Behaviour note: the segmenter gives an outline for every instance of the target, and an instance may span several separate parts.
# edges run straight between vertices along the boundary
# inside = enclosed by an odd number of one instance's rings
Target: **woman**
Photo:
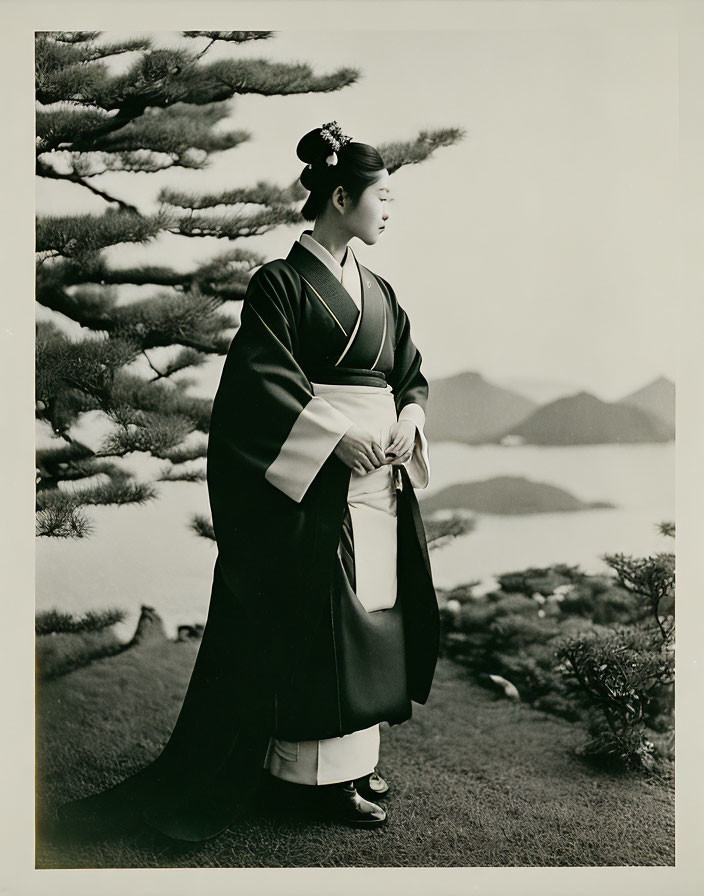
[[[182,709],[169,742],[151,766],[106,793],[64,806],[63,818],[92,817],[101,809],[125,816],[138,811],[152,826],[177,839],[200,840],[222,831],[254,799],[265,776],[314,787],[328,818],[370,826],[385,821],[386,813],[373,798],[389,789],[377,771],[380,721],[395,725],[411,717],[411,702],[427,701],[438,653],[439,621],[423,525],[413,489],[428,485],[429,459],[423,427],[428,390],[407,317],[388,282],[360,264],[347,244],[355,236],[368,245],[376,243],[388,219],[389,173],[375,148],[351,140],[332,122],[303,136],[296,153],[306,165],[300,181],[311,193],[301,213],[315,225],[295,242],[287,257],[265,264],[252,276],[213,405],[208,448],[208,487],[218,551],[207,623]]]

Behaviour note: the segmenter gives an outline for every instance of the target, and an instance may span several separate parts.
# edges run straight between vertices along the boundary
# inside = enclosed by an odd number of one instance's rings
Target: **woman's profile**
[[[430,470],[427,442],[423,430],[429,390],[407,316],[389,283],[359,262],[348,242],[355,237],[370,247],[377,242],[388,220],[389,172],[376,148],[347,138],[333,121],[304,135],[296,149],[304,168],[300,180],[309,193],[301,214],[312,226],[301,234],[286,257],[263,264],[250,278],[237,332],[231,343],[213,404],[207,456],[207,478],[217,552],[207,623],[180,714],[166,746],[150,765],[108,791],[63,805],[61,819],[89,821],[100,813],[145,821],[175,839],[198,841],[218,834],[252,805],[265,778],[314,787],[322,817],[368,827],[383,823],[388,813],[377,801],[394,794],[379,769],[380,722],[396,725],[411,718],[413,702],[427,702],[438,656],[439,618],[424,529],[414,489],[427,487]]]

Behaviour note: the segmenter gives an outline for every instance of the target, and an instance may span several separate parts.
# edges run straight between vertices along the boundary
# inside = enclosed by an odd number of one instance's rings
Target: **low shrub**
[[[77,618],[72,614],[54,609],[38,612],[35,616],[35,631],[37,635],[43,635],[55,633],[65,633],[94,632],[99,631],[124,621],[126,617],[125,611],[115,608],[111,608],[100,611],[88,611],[81,617]]]
[[[560,565],[512,572],[496,577],[500,588],[478,598],[469,584],[446,594],[441,607],[443,653],[471,668],[483,682],[491,674],[503,676],[517,688],[522,698],[541,710],[586,723],[591,738],[581,752],[598,761],[616,762],[621,768],[650,768],[673,757],[674,743],[674,554],[663,553],[645,559],[618,554],[603,556],[615,575],[588,575],[575,566]],[[662,534],[674,535],[672,524],[660,524]]]
[[[120,652],[125,646],[116,636],[112,626],[125,620],[127,613],[115,607],[100,611],[89,611],[77,618],[73,614],[53,609],[37,613],[35,617],[36,647],[36,671],[39,679],[58,677],[95,659]]]

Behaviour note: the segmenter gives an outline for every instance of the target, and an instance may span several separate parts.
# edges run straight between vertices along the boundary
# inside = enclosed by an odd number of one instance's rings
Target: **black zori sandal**
[[[373,800],[386,795],[389,790],[389,785],[381,776],[376,767],[371,774],[355,780],[355,786],[360,795],[367,799]]]
[[[370,825],[382,823],[386,820],[387,814],[380,806],[364,798],[357,792],[354,780],[351,781],[319,786],[317,789],[320,793],[326,816],[334,821],[359,825]]]

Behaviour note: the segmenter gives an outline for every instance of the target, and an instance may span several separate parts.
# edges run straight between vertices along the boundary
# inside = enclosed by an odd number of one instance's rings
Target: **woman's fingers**
[[[392,453],[398,456],[412,450],[413,445],[413,441],[402,435],[396,438],[388,447],[386,450],[387,454]]]
[[[359,461],[363,466],[366,471],[369,472],[377,468],[378,464],[375,463],[375,459],[373,453],[370,448],[365,451],[369,453],[364,453],[360,456]]]
[[[378,461],[377,466],[381,465],[387,462],[385,454],[380,445],[375,441],[376,440],[372,441],[371,448],[373,455],[376,459]]]
[[[369,473],[385,464],[406,462],[412,456],[414,439],[409,437],[408,433],[400,432],[385,451],[371,433],[358,432],[349,441],[343,440],[345,447],[342,454],[347,465],[358,474]]]

